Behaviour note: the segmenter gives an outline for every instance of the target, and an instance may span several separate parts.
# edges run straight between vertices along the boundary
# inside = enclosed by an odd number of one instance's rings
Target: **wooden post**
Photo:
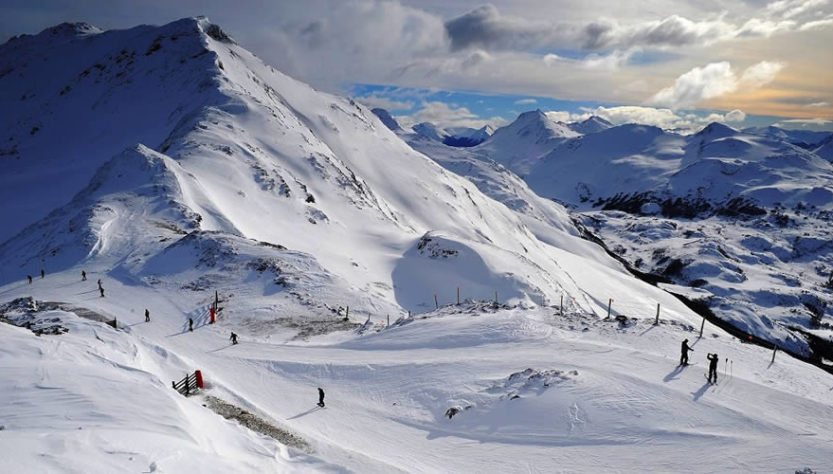
[[[660,303],[658,303],[657,306],[656,317],[654,325],[658,325],[659,324],[660,308]]]
[[[774,363],[775,356],[778,348],[777,345],[774,345],[774,347],[772,355],[771,363]]]
[[[606,319],[608,319],[610,318],[612,302],[614,300],[611,298],[610,297],[608,306]]]
[[[457,305],[460,305],[460,287],[457,287]]]
[[[705,318],[704,316],[701,322],[701,326],[700,331],[698,338],[702,338],[703,331],[705,322]]]
[[[434,294],[435,304],[435,308],[438,309],[438,301],[437,294]]]

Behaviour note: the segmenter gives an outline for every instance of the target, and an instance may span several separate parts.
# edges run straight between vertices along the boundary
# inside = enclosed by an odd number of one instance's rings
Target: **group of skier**
[[[710,384],[717,384],[717,373],[719,358],[718,353],[708,353],[707,358],[709,361],[709,367],[707,379]],[[681,345],[681,349],[680,366],[688,366],[688,352],[695,352],[688,344],[688,339],[684,339]]]
[[[325,395],[323,389],[319,387],[318,392],[319,399],[317,405],[319,407],[324,407],[324,397]],[[101,298],[104,297],[104,290],[102,280],[98,278],[97,283]],[[235,332],[231,332],[230,339],[232,345],[238,344],[238,336]],[[192,333],[194,329],[194,322],[193,318],[188,318],[188,328]],[[150,322],[150,311],[146,307],[144,312],[145,322]],[[87,281],[87,272],[83,269],[81,272],[81,281]],[[31,275],[27,275],[28,284],[32,284],[33,278]],[[41,279],[45,278],[45,272],[42,268],[40,271]],[[684,343],[684,348],[686,343],[687,339]]]

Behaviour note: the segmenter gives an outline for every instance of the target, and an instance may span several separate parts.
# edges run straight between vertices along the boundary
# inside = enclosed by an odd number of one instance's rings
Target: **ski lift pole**
[[[658,325],[659,324],[660,308],[660,303],[658,303],[657,306],[656,316],[654,325]]]
[[[613,300],[611,297],[609,300],[607,311],[607,314],[606,319],[609,319],[610,317],[611,312],[611,308]]]
[[[701,326],[698,338],[702,338],[704,327],[705,321],[705,317],[703,317],[701,322]]]
[[[774,363],[775,357],[778,347],[777,345],[774,345],[772,356],[771,363]]]

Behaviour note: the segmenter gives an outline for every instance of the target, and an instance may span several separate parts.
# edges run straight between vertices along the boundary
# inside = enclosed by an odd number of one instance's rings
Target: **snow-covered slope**
[[[815,154],[824,159],[828,161],[833,162],[833,133],[828,138],[822,141],[817,148],[813,150]]]
[[[579,136],[578,132],[573,131],[568,125],[550,120],[542,110],[537,110],[523,113],[512,123],[495,131],[489,140],[476,147],[478,153],[503,165],[520,176],[525,176],[542,157],[567,138]]]
[[[579,239],[562,210],[545,204],[510,177],[492,195],[525,213],[518,213],[484,194],[476,186],[413,150],[365,108],[348,99],[323,94],[268,67],[205,19],[184,19],[159,28],[147,27],[101,33],[71,30],[67,37],[50,33],[12,40],[0,52],[12,70],[2,78],[13,89],[26,87],[30,75],[54,78],[69,74],[75,84],[68,93],[49,95],[38,90],[31,100],[53,112],[42,117],[61,139],[42,131],[23,139],[13,162],[23,179],[39,180],[46,189],[62,179],[82,190],[46,217],[4,206],[0,219],[30,225],[0,246],[0,282],[19,281],[43,268],[49,273],[86,267],[109,272],[123,280],[163,285],[172,274],[184,279],[190,262],[210,259],[210,277],[191,272],[187,286],[205,291],[250,277],[252,268],[268,268],[267,277],[252,280],[275,300],[264,307],[262,301],[232,300],[227,309],[238,314],[269,315],[267,308],[294,311],[308,303],[325,313],[340,306],[351,306],[355,316],[424,311],[439,301],[453,301],[459,287],[463,297],[526,304],[570,295],[584,310],[604,314],[604,296],[585,296],[580,280],[626,276],[623,266]],[[74,172],[61,177],[34,171],[50,167],[69,149]],[[107,135],[106,145],[93,146],[94,136],[119,125],[114,113],[133,109],[135,101],[138,115]],[[42,63],[17,65],[13,52],[22,48],[48,55]],[[35,111],[27,101],[21,106],[7,95],[3,102],[17,119]],[[26,208],[48,209],[57,198],[28,194]],[[281,275],[299,274],[303,268],[314,269],[315,278],[295,280],[289,289]],[[91,124],[72,134],[62,132],[61,121]],[[421,247],[427,239],[440,246],[428,252]],[[64,196],[63,184],[55,186],[55,195]],[[657,292],[645,284],[646,296]],[[60,48],[61,57],[48,56]]]
[[[820,345],[833,334],[826,320],[831,315],[830,276],[833,271],[830,224],[833,208],[833,166],[820,156],[772,135],[752,135],[715,122],[694,135],[684,136],[643,125],[627,124],[563,140],[533,166],[524,180],[539,195],[574,207],[574,215],[607,244],[608,248],[638,271],[658,275],[659,279],[694,288],[695,292],[673,289],[712,308],[716,317],[739,329],[818,361],[833,351]],[[510,184],[512,172],[495,173],[491,160],[477,153],[479,147],[466,154],[411,140],[411,144],[448,168],[472,179],[487,194],[506,203],[516,202],[517,193],[494,192],[498,189],[524,189]],[[532,203],[536,200],[525,197],[521,202]],[[522,213],[526,207],[513,207]]]
[[[558,313],[557,308],[528,311],[452,305],[426,318],[405,319],[388,327],[377,318],[364,333],[345,332],[287,344],[246,332],[237,346],[228,343],[228,330],[237,328],[226,320],[187,331],[187,317],[198,313],[177,294],[156,288],[110,282],[108,298],[78,297],[90,286],[75,275],[58,274],[24,287],[1,289],[9,299],[26,293],[41,301],[75,301],[84,307],[10,311],[7,318],[64,324],[69,334],[37,337],[29,331],[0,323],[1,396],[0,469],[5,472],[99,471],[175,472],[197,468],[202,472],[252,471],[309,472],[547,472],[554,466],[574,472],[622,471],[629,472],[792,472],[809,468],[824,473],[833,457],[833,438],[826,425],[833,412],[829,397],[830,375],[779,353],[772,364],[770,350],[741,343],[709,324],[698,341],[699,324],[684,324],[664,313],[657,327],[651,314],[621,323],[584,314]],[[202,393],[230,401],[302,440],[301,447],[290,448],[212,413],[202,395],[183,398],[168,383],[199,367],[210,388]],[[718,385],[707,384],[705,353],[719,353]],[[689,368],[676,366],[681,339],[688,338],[695,348]],[[120,330],[75,315],[119,315]],[[316,386],[326,390],[326,409],[316,409]],[[642,291],[631,282],[621,282],[621,292]],[[145,323],[141,311],[151,307],[151,322]],[[703,452],[716,454],[699,462]]]
[[[719,316],[739,328],[802,354],[819,353],[809,347],[817,343],[800,334],[821,330],[817,335],[826,341],[832,332],[825,321],[833,308],[828,279],[833,269],[830,223],[833,218],[833,165],[815,154],[780,139],[749,134],[715,123],[686,138],[651,127],[625,125],[563,142],[531,171],[526,180],[538,194],[575,205],[586,211],[598,208],[625,212],[588,212],[585,221],[612,249],[640,270],[662,275],[676,282],[708,291],[698,296],[717,312]]]
[[[765,127],[753,127],[744,129],[743,132],[748,134],[757,135],[788,142],[794,145],[807,149],[811,149],[815,148],[823,141],[833,135],[831,132],[800,130],[791,130],[785,129],[775,126],[769,126]]]
[[[443,141],[444,144],[456,147],[472,147],[481,144],[489,138],[494,131],[488,126],[484,126],[478,129],[467,127],[458,127],[446,128],[445,131],[448,135]]]
[[[49,30],[35,37],[12,40],[0,53],[12,70],[4,76],[8,116],[22,123],[37,109],[51,111],[32,119],[42,120],[41,131],[21,139],[3,192],[20,191],[15,185],[34,187],[35,180],[54,192],[28,193],[26,209],[4,206],[2,221],[27,223],[63,196],[73,184],[76,190],[89,185],[74,201],[2,244],[3,281],[10,282],[44,267],[51,273],[99,256],[137,268],[179,234],[197,229],[275,244],[314,255],[332,273],[352,282],[357,292],[394,304],[418,293],[427,305],[436,289],[430,279],[393,280],[403,259],[422,258],[410,252],[428,230],[441,230],[462,245],[478,245],[485,265],[469,278],[492,281],[506,258],[524,262],[531,251],[539,268],[517,273],[520,278],[496,289],[507,299],[524,300],[527,293],[555,292],[561,287],[548,276],[555,265],[546,250],[507,208],[482,195],[471,183],[447,172],[400,141],[369,112],[352,101],[320,93],[269,68],[205,20],[188,19],[162,27],[93,34],[86,32],[55,37]],[[21,108],[9,96],[42,76],[59,83],[62,75],[71,77],[69,93],[48,94],[54,87],[43,83]],[[49,56],[35,66],[14,63],[15,53],[27,48],[28,52],[60,50],[60,58]],[[50,167],[70,160],[73,172],[55,176]],[[142,118],[118,121],[114,114],[129,109]],[[86,124],[72,135],[61,123]],[[94,139],[98,133],[108,137],[105,145]],[[363,310],[389,308],[382,303]],[[135,197],[153,194],[149,202]],[[338,245],[333,245],[332,234],[339,234]],[[133,151],[120,152],[128,142]]]
[[[602,118],[597,116],[592,116],[580,122],[576,122],[568,124],[569,128],[578,133],[585,135],[600,132],[609,128],[613,127],[613,124]]]

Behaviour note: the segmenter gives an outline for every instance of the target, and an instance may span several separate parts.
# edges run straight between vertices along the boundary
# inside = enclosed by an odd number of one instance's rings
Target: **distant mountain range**
[[[833,167],[830,156],[832,133],[766,127],[737,130],[721,123],[712,123],[690,136],[641,124],[613,125],[595,116],[579,124],[555,122],[540,110],[521,114],[514,122],[495,131],[487,141],[463,151],[399,131],[400,135],[414,147],[450,170],[470,178],[485,193],[516,210],[541,217],[543,207],[530,195],[554,200],[572,209],[571,215],[587,233],[605,244],[610,253],[627,264],[637,274],[664,285],[676,285],[672,291],[703,303],[727,323],[802,354],[833,359],[833,350],[819,348],[833,333],[827,319],[833,315],[833,231]],[[514,176],[523,178],[525,187]]]

